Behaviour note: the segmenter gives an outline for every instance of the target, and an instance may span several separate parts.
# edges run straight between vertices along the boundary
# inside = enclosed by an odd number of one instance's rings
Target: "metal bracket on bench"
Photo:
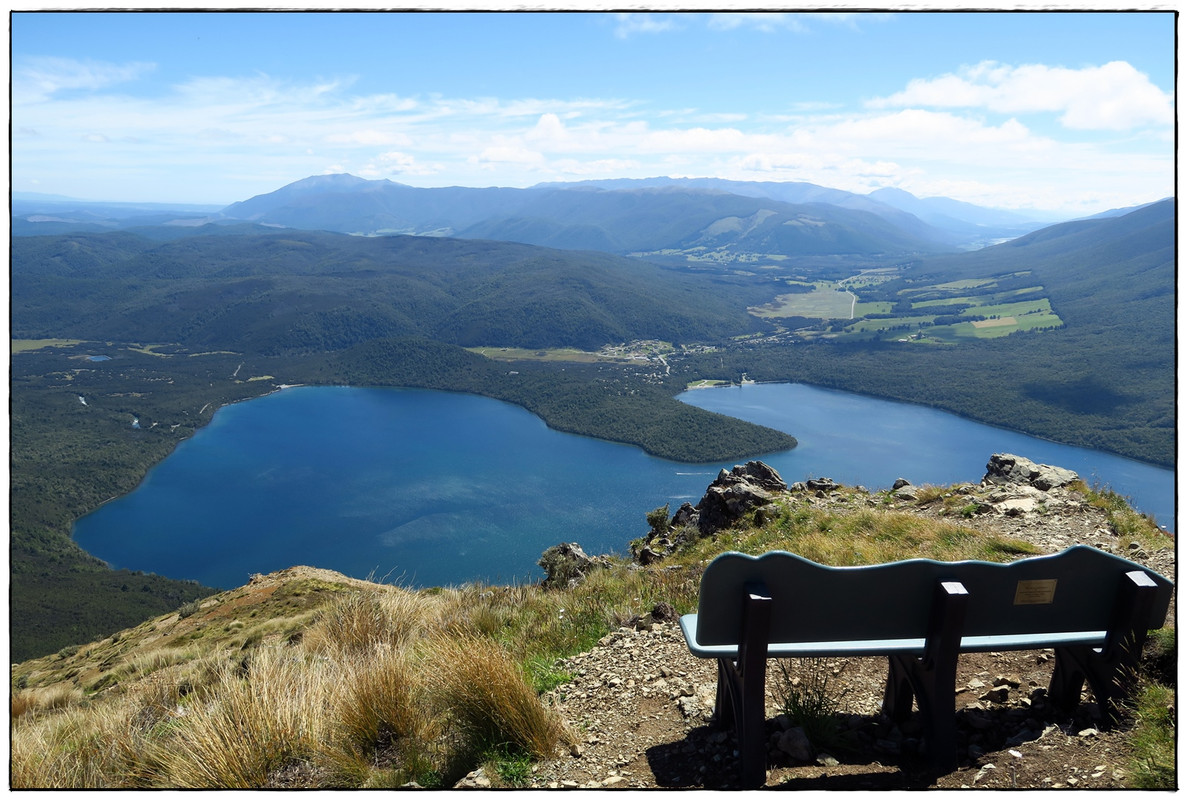
[[[718,723],[724,722],[727,717],[732,717],[741,758],[741,778],[744,786],[751,788],[763,785],[766,780],[765,697],[765,684],[772,600],[764,584],[753,583],[746,586],[747,595],[744,606],[742,632],[737,661],[730,658],[718,658],[718,674],[716,708]]]
[[[1070,712],[1078,705],[1085,680],[1087,680],[1106,724],[1114,720],[1116,710],[1113,701],[1129,694],[1147,632],[1146,628],[1157,592],[1157,585],[1145,571],[1136,570],[1126,573],[1121,580],[1105,645],[1100,651],[1085,645],[1055,648],[1055,664],[1048,693],[1053,703],[1063,711]]]
[[[966,587],[955,581],[939,581],[936,585],[929,619],[924,653],[921,658],[906,654],[889,655],[889,669],[883,706],[886,713],[893,719],[901,722],[910,715],[913,697],[917,699],[926,730],[928,750],[933,764],[938,770],[950,771],[957,766],[955,704],[955,678],[964,619],[969,597]]]

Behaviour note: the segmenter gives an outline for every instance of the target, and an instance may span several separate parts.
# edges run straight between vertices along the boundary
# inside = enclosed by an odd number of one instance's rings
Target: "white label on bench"
[[[1053,602],[1057,583],[1057,579],[1050,579],[1046,580],[1022,580],[1017,583],[1014,605],[1049,604]]]

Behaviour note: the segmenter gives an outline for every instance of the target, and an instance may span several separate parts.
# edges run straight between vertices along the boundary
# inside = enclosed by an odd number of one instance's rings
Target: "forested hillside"
[[[421,336],[463,345],[596,348],[610,342],[649,337],[669,341],[712,341],[762,330],[769,326],[746,313],[746,306],[771,294],[763,282],[683,274],[641,262],[598,253],[561,252],[508,243],[415,237],[357,237],[321,232],[209,226],[192,236],[161,242],[126,232],[14,238],[12,256],[13,336],[30,339],[63,337],[167,343],[272,354],[336,350],[378,337]]]

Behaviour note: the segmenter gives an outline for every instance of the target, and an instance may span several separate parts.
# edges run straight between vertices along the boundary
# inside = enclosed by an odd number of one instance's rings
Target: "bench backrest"
[[[776,550],[757,557],[731,552],[720,555],[707,566],[701,581],[696,636],[699,645],[733,645],[739,642],[744,601],[749,584],[762,583],[772,600],[770,642],[816,642],[925,637],[936,581],[960,581],[970,594],[962,631],[965,636],[983,636],[1107,630],[1120,586],[1127,572],[1142,571],[1159,586],[1146,628],[1160,628],[1165,620],[1174,585],[1169,580],[1137,564],[1088,546],[1076,545],[1058,554],[1029,558],[1004,564],[979,561],[944,562],[922,559],[858,567],[833,567],[821,565],[791,553]]]

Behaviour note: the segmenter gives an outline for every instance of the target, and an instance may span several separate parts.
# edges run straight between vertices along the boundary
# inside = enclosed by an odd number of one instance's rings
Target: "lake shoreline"
[[[299,562],[352,575],[399,574],[426,586],[473,580],[497,583],[528,578],[542,551],[562,540],[582,542],[589,552],[621,552],[645,530],[645,515],[653,508],[699,502],[712,475],[738,462],[679,463],[651,456],[634,446],[555,431],[540,417],[515,404],[469,393],[424,389],[305,385],[260,396],[258,404],[235,402],[219,410],[232,413],[215,428],[205,428],[150,471],[136,490],[75,522],[74,539],[79,546],[112,565],[220,586]],[[857,433],[861,445],[823,441],[800,419],[800,446],[789,451],[755,455],[793,482],[810,477],[829,477],[844,485],[888,488],[898,476],[920,485],[979,481],[993,452],[1013,452],[1039,462],[1075,468],[1012,446],[969,445],[977,456],[944,464],[949,472],[937,478],[916,466],[944,459]],[[932,429],[939,411],[803,386],[790,390],[813,395],[850,429],[860,416],[889,420],[891,409]],[[855,475],[843,457],[862,462],[881,463],[884,469]],[[778,384],[749,384],[734,390],[761,393],[781,390]],[[918,436],[909,426],[898,433],[910,440]]]

